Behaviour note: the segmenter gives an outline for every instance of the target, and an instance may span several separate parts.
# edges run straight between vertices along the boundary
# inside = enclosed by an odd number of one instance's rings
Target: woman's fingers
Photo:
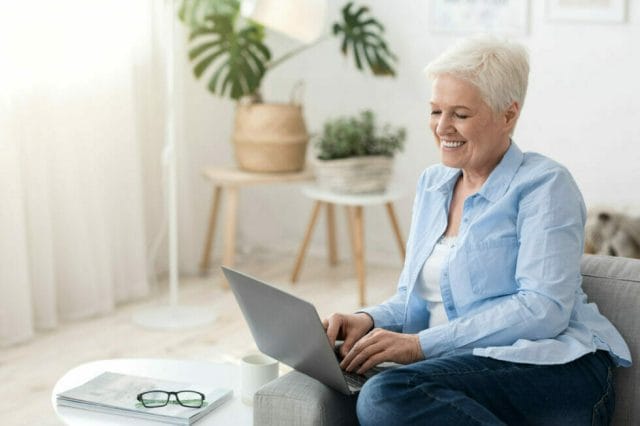
[[[386,330],[376,329],[355,343],[346,355],[340,365],[345,371],[356,371],[361,374],[378,364],[386,361],[390,361],[405,364],[417,361],[424,358],[423,357],[417,335],[411,335],[391,332]]]
[[[363,374],[372,368],[381,363],[386,361],[387,356],[386,351],[382,351],[375,354],[367,359],[360,367],[356,372],[359,374]]]
[[[368,336],[365,336],[362,338],[352,346],[344,356],[340,364],[341,368],[347,371],[352,371],[348,369],[354,358],[358,355],[364,346],[362,342],[366,342]]]
[[[354,371],[367,361],[366,360],[378,353],[384,351],[387,345],[384,338],[388,332],[382,330],[376,329],[356,342],[341,363],[341,367],[347,371]]]
[[[353,334],[349,334],[345,339],[340,349],[340,353],[343,358],[347,356],[347,355],[351,350],[354,345],[357,341],[357,339]]]
[[[379,342],[372,339],[362,339],[357,343],[356,343],[352,349],[347,355],[341,364],[341,366],[347,371],[359,371],[364,365],[369,360],[377,354],[385,350],[385,346],[383,342]]]
[[[327,322],[326,333],[332,348],[335,347],[335,342],[340,332],[342,325],[342,321],[338,318],[331,317]]]
[[[339,314],[335,313],[322,321],[323,326],[332,346],[335,346],[335,341],[339,339],[343,339],[344,343],[340,354],[345,355],[351,348],[372,326],[372,320],[367,314]]]

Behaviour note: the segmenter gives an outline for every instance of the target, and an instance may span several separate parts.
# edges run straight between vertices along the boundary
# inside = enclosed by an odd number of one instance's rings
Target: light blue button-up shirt
[[[443,264],[440,282],[442,297],[449,322],[429,328],[429,313],[426,303],[414,290],[420,270],[447,226],[448,211],[455,183],[460,175],[460,170],[438,165],[426,169],[420,177],[415,198],[405,264],[400,277],[396,294],[382,304],[362,310],[372,316],[375,326],[395,331],[418,334],[425,357],[435,357],[460,350],[473,350],[473,354],[519,363],[548,364],[566,363],[598,349],[609,351],[618,365],[631,365],[631,354],[619,332],[587,299],[581,288],[580,262],[584,243],[585,206],[578,187],[565,167],[539,154],[523,152],[512,142],[510,148],[479,191],[465,200],[456,244]]]

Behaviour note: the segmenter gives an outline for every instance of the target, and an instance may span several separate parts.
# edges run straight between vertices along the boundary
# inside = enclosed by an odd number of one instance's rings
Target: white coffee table
[[[67,425],[80,425],[84,426],[105,425],[156,425],[157,423],[123,416],[103,414],[75,408],[56,406],[56,394],[82,384],[105,371],[158,378],[168,380],[198,383],[214,384],[233,389],[234,393],[233,398],[205,416],[197,425],[251,425],[253,420],[252,407],[241,402],[239,387],[239,366],[234,364],[197,361],[156,359],[115,359],[90,362],[71,369],[54,386],[51,397],[53,408],[60,419]]]

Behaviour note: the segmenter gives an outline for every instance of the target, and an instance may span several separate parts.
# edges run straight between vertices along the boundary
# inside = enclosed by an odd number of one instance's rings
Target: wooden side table
[[[220,200],[224,189],[226,200],[226,209],[225,216],[223,265],[231,267],[234,265],[238,201],[239,188],[246,186],[265,184],[278,184],[312,180],[314,175],[308,170],[290,173],[256,173],[243,171],[234,167],[211,167],[203,170],[204,177],[212,182],[214,187],[209,222],[200,267],[201,273],[206,273],[209,268]]]
[[[405,255],[405,245],[393,207],[393,201],[403,197],[405,193],[397,189],[390,189],[383,193],[367,194],[340,194],[325,190],[315,186],[307,186],[302,189],[304,195],[315,201],[310,220],[292,272],[291,280],[293,284],[298,280],[304,258],[317,218],[322,207],[326,207],[327,217],[327,227],[328,257],[331,265],[335,265],[337,261],[337,251],[335,233],[334,205],[344,205],[347,212],[353,255],[359,286],[359,305],[364,305],[366,301],[366,295],[364,243],[364,220],[363,207],[370,205],[385,205],[403,262]]]

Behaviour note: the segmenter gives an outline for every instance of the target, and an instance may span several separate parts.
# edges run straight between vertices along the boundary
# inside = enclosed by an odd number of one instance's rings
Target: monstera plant
[[[395,55],[390,51],[384,38],[384,26],[370,14],[367,6],[357,6],[350,2],[343,7],[339,17],[333,24],[331,34],[319,39],[315,43],[301,46],[274,59],[271,50],[265,43],[265,28],[259,24],[241,17],[239,0],[182,0],[178,14],[179,18],[189,29],[189,55],[195,77],[208,79],[208,90],[216,95],[244,101],[238,104],[233,140],[236,144],[236,158],[241,168],[254,171],[294,171],[302,168],[308,139],[300,105],[266,104],[261,101],[260,88],[267,73],[284,62],[330,37],[338,37],[342,55],[351,56],[357,69],[364,71],[367,67],[374,76],[394,76]],[[260,141],[260,146],[256,151],[256,141]]]
[[[190,44],[189,57],[193,64],[193,71],[196,77],[201,78],[210,67],[213,71],[209,77],[208,88],[214,94],[238,99],[244,96],[257,96],[265,74],[280,64],[329,37],[323,37],[313,44],[303,46],[272,60],[272,50],[264,43],[265,31],[260,24],[240,18],[240,0],[183,0],[179,12],[179,18],[190,30],[189,40]],[[379,21],[372,17],[367,6],[356,6],[351,1],[342,8],[340,17],[332,26],[332,35],[340,39],[340,50],[343,55],[352,55],[357,69],[362,70],[367,66],[374,75],[383,76],[393,76],[395,72],[393,66],[396,59],[389,49],[383,37],[384,27]]]

